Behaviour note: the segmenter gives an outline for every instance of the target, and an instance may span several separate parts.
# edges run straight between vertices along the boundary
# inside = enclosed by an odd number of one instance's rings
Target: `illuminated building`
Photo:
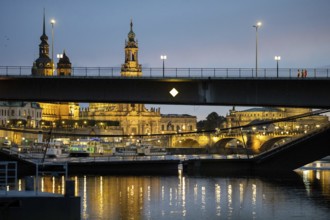
[[[33,128],[38,127],[39,123],[41,120],[42,114],[42,110],[40,107],[38,103],[32,102],[0,102],[0,125],[2,126],[29,127]]]
[[[187,132],[194,131],[196,130],[196,126],[197,120],[196,116],[192,116],[187,114],[162,114],[161,117],[161,132],[166,133],[181,132]]]
[[[160,109],[151,108],[151,110],[149,110],[142,104],[125,103],[121,104],[103,103],[90,103],[88,111],[89,112],[82,114],[86,116],[82,118],[85,119],[100,121],[119,121],[121,129],[122,129],[124,134],[140,134],[157,133],[159,132],[161,115],[160,117]],[[126,77],[138,77],[142,76],[142,68],[138,61],[138,45],[135,39],[135,34],[133,31],[133,24],[131,20],[130,27],[130,31],[128,34],[128,39],[125,43],[125,62],[122,66],[121,71],[121,76]]]
[[[162,132],[179,131],[190,131],[196,129],[196,117],[192,116],[189,120],[187,115],[161,115],[160,108],[155,108],[147,109],[144,104],[132,103],[122,103],[118,104],[108,103],[90,103],[89,107],[84,109],[79,107],[78,103],[46,103],[39,103],[42,110],[42,126],[47,126],[45,122],[51,122],[55,123],[65,119],[74,120],[86,120],[86,127],[99,125],[99,129],[103,127],[106,129],[107,126],[102,126],[110,122],[118,122],[119,126],[118,130],[125,134],[153,134]],[[121,68],[121,77],[142,77],[142,67],[139,63],[138,54],[139,50],[138,45],[133,28],[133,23],[131,19],[130,26],[130,30],[125,41],[125,61]],[[32,75],[49,76],[53,75],[52,67],[53,63],[49,56],[49,50],[48,39],[45,28],[45,12],[43,18],[43,33],[41,37],[41,43],[39,46],[39,57],[34,63],[32,70]],[[57,76],[70,76],[72,70],[71,61],[64,50],[57,64]],[[174,126],[173,128],[168,126],[169,123]],[[93,123],[87,123],[87,121],[93,121]],[[161,130],[161,123],[163,128]],[[98,130],[94,129],[93,132]]]
[[[135,41],[135,34],[133,31],[133,23],[131,19],[130,27],[130,31],[128,34],[128,38],[125,42],[125,62],[126,63],[122,64],[121,71],[121,76],[128,77],[137,77],[142,76],[142,66],[139,64],[138,59],[138,43],[136,39]]]
[[[61,53],[61,56],[57,64],[57,75],[60,76],[70,76],[72,71],[71,64],[69,57],[67,56],[65,51],[64,50],[62,55]]]
[[[225,126],[227,128],[246,125],[250,124],[252,125],[261,122],[265,122],[285,118],[294,116],[302,114],[306,114],[311,113],[312,109],[304,108],[285,108],[277,107],[279,108],[269,107],[265,107],[253,108],[241,111],[236,111],[234,106],[233,108],[226,117],[226,121]],[[273,126],[258,126],[254,129],[263,130],[267,130],[271,129],[273,131],[277,130],[280,131],[292,131],[303,132],[317,127],[323,124],[328,123],[328,116],[312,116],[300,118],[292,121],[288,121],[278,122],[271,124]]]
[[[58,120],[67,119],[78,119],[79,115],[79,104],[71,102],[69,103],[49,103],[39,102],[40,106],[42,109],[42,121],[48,121],[53,122]],[[40,38],[41,42],[39,45],[39,57],[33,64],[32,71],[32,75],[39,76],[53,76],[54,69],[53,66],[53,62],[49,56],[49,51],[48,36],[46,35],[45,20],[45,11],[43,17],[43,33]],[[71,76],[71,63],[69,58],[64,51],[57,64],[57,76]]]
[[[132,104],[127,103],[121,104],[91,103],[89,106],[88,112],[81,112],[81,115],[84,115],[83,119],[90,119],[98,121],[119,121],[120,126],[124,134],[146,134],[169,133],[175,131],[193,131],[196,127],[196,116],[180,115],[161,115],[160,108],[155,108],[147,109],[144,104]],[[135,38],[135,34],[133,31],[133,24],[131,20],[130,26],[130,30],[128,34],[128,39],[125,43],[125,62],[122,66],[121,71],[121,76],[126,77],[138,77],[142,76],[142,68],[138,61],[138,44]]]
[[[53,74],[53,62],[50,58],[49,55],[49,51],[48,36],[46,35],[45,20],[45,13],[44,11],[43,18],[43,33],[40,38],[41,42],[39,45],[39,58],[35,60],[35,62],[33,64],[32,71],[32,75],[37,76],[52,76]]]

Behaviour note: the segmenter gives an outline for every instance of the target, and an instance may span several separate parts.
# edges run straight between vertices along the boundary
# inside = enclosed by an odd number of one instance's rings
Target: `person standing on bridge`
[[[300,69],[298,69],[297,77],[299,78],[300,76]]]
[[[307,69],[305,69],[304,72],[304,78],[308,77],[307,76]]]

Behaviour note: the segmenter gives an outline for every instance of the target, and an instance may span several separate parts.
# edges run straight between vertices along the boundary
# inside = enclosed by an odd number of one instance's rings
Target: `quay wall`
[[[68,170],[70,175],[77,174],[84,174],[107,175],[178,175],[178,166],[180,162],[179,160],[151,160],[149,161],[122,161],[100,162],[73,163],[68,163]]]
[[[20,220],[18,219],[31,220],[41,219],[54,220],[62,219],[71,220],[80,220],[80,197],[57,197],[51,196],[43,197],[37,196],[23,197],[25,196],[19,197],[0,197],[0,219],[7,220]]]

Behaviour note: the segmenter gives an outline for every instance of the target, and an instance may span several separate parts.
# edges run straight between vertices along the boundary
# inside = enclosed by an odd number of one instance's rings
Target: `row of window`
[[[263,115],[265,114],[241,114],[241,116],[252,117],[260,117],[265,116],[263,117],[268,117],[268,114]],[[277,114],[273,114],[271,115],[270,113],[269,118],[270,116],[275,117],[275,116],[278,117],[282,117],[282,114],[276,115]]]
[[[41,116],[41,112],[36,111],[36,113],[33,109],[33,111],[30,111],[30,109],[21,111],[19,108],[18,112],[18,116],[30,116],[34,117],[36,115],[37,118],[40,118]],[[0,114],[0,116],[15,116],[15,112],[17,112],[13,109],[9,110],[10,109],[1,109]]]
[[[184,126],[186,125],[179,126],[181,125],[167,125],[167,126],[163,124],[161,126],[161,130],[164,131],[193,131],[193,127],[192,125]]]

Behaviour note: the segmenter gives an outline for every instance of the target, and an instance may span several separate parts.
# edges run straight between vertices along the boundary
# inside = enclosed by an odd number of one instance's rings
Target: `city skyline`
[[[115,3],[99,0],[97,4],[86,1],[47,1],[36,0],[27,2],[16,0],[4,0],[0,5],[0,22],[1,26],[0,51],[0,66],[32,66],[33,61],[38,57],[38,50],[39,38],[42,32],[42,24],[43,8],[46,8],[46,32],[51,43],[51,19],[55,19],[54,30],[54,55],[61,53],[65,49],[74,67],[97,66],[110,67],[119,67],[124,61],[124,44],[129,28],[130,19],[133,18],[134,30],[139,41],[140,53],[140,62],[143,67],[162,67],[162,61],[159,55],[167,54],[166,67],[243,67],[253,68],[255,64],[255,30],[253,26],[260,20],[263,24],[259,31],[259,68],[276,68],[276,62],[273,56],[281,56],[280,67],[309,68],[329,67],[330,43],[330,31],[327,26],[330,20],[330,16],[327,10],[330,5],[329,1],[323,0],[313,2],[306,0],[266,2],[258,0],[250,1],[249,6],[243,1],[228,2],[224,1],[169,1],[163,2],[137,1],[126,1]],[[174,113],[196,115],[200,121],[213,111],[221,115],[225,115],[231,107],[213,106],[160,106],[163,114]],[[156,108],[160,105],[150,105]]]

